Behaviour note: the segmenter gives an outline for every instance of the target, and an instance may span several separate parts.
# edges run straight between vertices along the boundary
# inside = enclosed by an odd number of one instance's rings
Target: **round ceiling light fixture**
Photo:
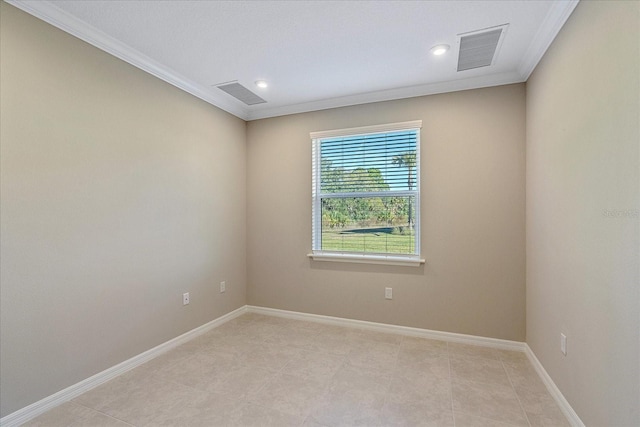
[[[441,44],[439,45],[433,46],[431,49],[432,54],[436,55],[437,56],[443,55],[445,53],[449,50],[450,46],[446,44]]]
[[[264,89],[268,87],[268,83],[264,80],[257,80],[256,82],[255,80],[255,85],[259,88]]]

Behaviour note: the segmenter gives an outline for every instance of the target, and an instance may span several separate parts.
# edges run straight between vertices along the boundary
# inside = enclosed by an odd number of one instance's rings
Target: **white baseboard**
[[[468,344],[507,350],[525,352],[526,348],[526,344],[521,342],[476,336],[417,328],[350,319],[298,312],[247,305],[247,311],[249,312],[286,318],[334,325],[355,328],[365,329],[379,332],[394,333],[404,335]]]
[[[554,399],[569,422],[574,427],[585,427],[585,425],[558,388],[546,371],[529,346],[525,344],[526,348],[525,352],[528,358],[549,392]]]
[[[235,310],[155,347],[94,375],[45,398],[8,415],[0,419],[0,427],[11,427],[18,426],[57,406],[70,400],[152,359],[218,326],[243,314],[248,310],[246,305]]]

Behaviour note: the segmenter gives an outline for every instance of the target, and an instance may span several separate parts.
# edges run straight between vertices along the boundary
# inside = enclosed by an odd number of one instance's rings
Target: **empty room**
[[[384,1],[0,0],[0,426],[267,426],[636,427],[640,425],[640,1],[554,0],[544,1]]]

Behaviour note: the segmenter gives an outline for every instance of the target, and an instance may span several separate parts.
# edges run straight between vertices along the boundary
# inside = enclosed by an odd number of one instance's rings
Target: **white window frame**
[[[424,264],[425,260],[420,258],[420,133],[422,126],[422,120],[334,130],[314,132],[309,133],[312,141],[312,252],[307,255],[315,261],[325,261],[392,265],[417,266]],[[321,250],[322,227],[321,208],[322,197],[320,189],[321,157],[320,148],[322,139],[347,136],[355,136],[378,133],[417,130],[416,153],[416,190],[407,191],[369,192],[367,196],[375,197],[404,196],[410,195],[415,197],[415,214],[414,219],[415,241],[415,254],[377,254],[361,252],[347,252],[325,251]],[[340,197],[361,197],[362,193],[349,194],[345,193]]]

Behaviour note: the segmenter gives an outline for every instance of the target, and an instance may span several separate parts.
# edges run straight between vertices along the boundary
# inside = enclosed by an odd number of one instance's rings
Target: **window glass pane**
[[[322,198],[321,206],[322,227],[321,250],[330,251],[403,254],[413,254],[415,250],[415,230],[414,226],[415,212],[415,196],[410,196],[398,197]]]
[[[394,191],[404,191],[416,189],[416,155],[417,131],[403,131],[386,133],[323,139],[321,143],[321,191],[325,193],[348,192]]]

